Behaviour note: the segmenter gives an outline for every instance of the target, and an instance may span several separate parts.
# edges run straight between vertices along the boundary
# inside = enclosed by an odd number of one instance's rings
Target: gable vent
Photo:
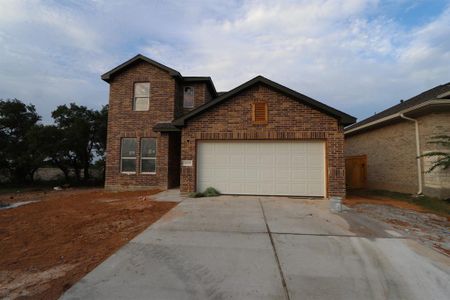
[[[267,123],[268,115],[267,103],[263,102],[256,102],[252,104],[252,121],[257,124],[262,124]]]

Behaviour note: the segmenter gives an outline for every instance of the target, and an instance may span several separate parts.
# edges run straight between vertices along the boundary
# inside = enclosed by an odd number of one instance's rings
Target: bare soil
[[[41,299],[57,299],[61,294],[104,260],[176,205],[172,202],[151,202],[151,195],[160,191],[156,190],[133,192],[107,192],[102,189],[76,189],[60,191],[20,193],[0,195],[0,203],[9,203],[27,201],[38,201],[19,207],[0,211],[0,298]]]
[[[438,215],[431,212],[423,207],[409,203],[404,201],[387,198],[367,198],[360,196],[349,196],[342,202],[347,206],[362,214],[387,224],[400,232],[403,236],[411,238],[450,257],[450,224],[448,214]]]

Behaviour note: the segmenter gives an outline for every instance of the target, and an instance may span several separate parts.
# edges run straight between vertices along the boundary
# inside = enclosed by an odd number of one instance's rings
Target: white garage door
[[[210,186],[215,188],[224,194],[282,195],[303,196],[325,196],[325,145],[323,141],[202,141],[198,143],[197,162],[197,190],[202,191]]]

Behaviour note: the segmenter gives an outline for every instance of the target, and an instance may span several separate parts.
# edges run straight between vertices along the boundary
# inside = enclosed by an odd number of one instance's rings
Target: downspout
[[[411,121],[415,123],[415,127],[416,147],[416,153],[417,159],[416,157],[417,162],[418,176],[418,186],[419,186],[417,194],[420,195],[422,194],[422,177],[421,156],[420,145],[419,128],[418,121],[415,119],[407,117],[402,113],[400,113],[400,117],[406,120]]]

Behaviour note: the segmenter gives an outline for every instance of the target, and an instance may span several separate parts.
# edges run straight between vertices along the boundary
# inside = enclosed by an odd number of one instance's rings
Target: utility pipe
[[[417,159],[416,157],[417,162],[418,176],[418,186],[419,186],[417,194],[420,195],[422,194],[422,177],[421,156],[420,145],[419,128],[418,121],[415,119],[408,117],[407,117],[402,113],[400,113],[400,117],[406,120],[411,121],[415,123],[415,127],[416,147],[416,153]]]

